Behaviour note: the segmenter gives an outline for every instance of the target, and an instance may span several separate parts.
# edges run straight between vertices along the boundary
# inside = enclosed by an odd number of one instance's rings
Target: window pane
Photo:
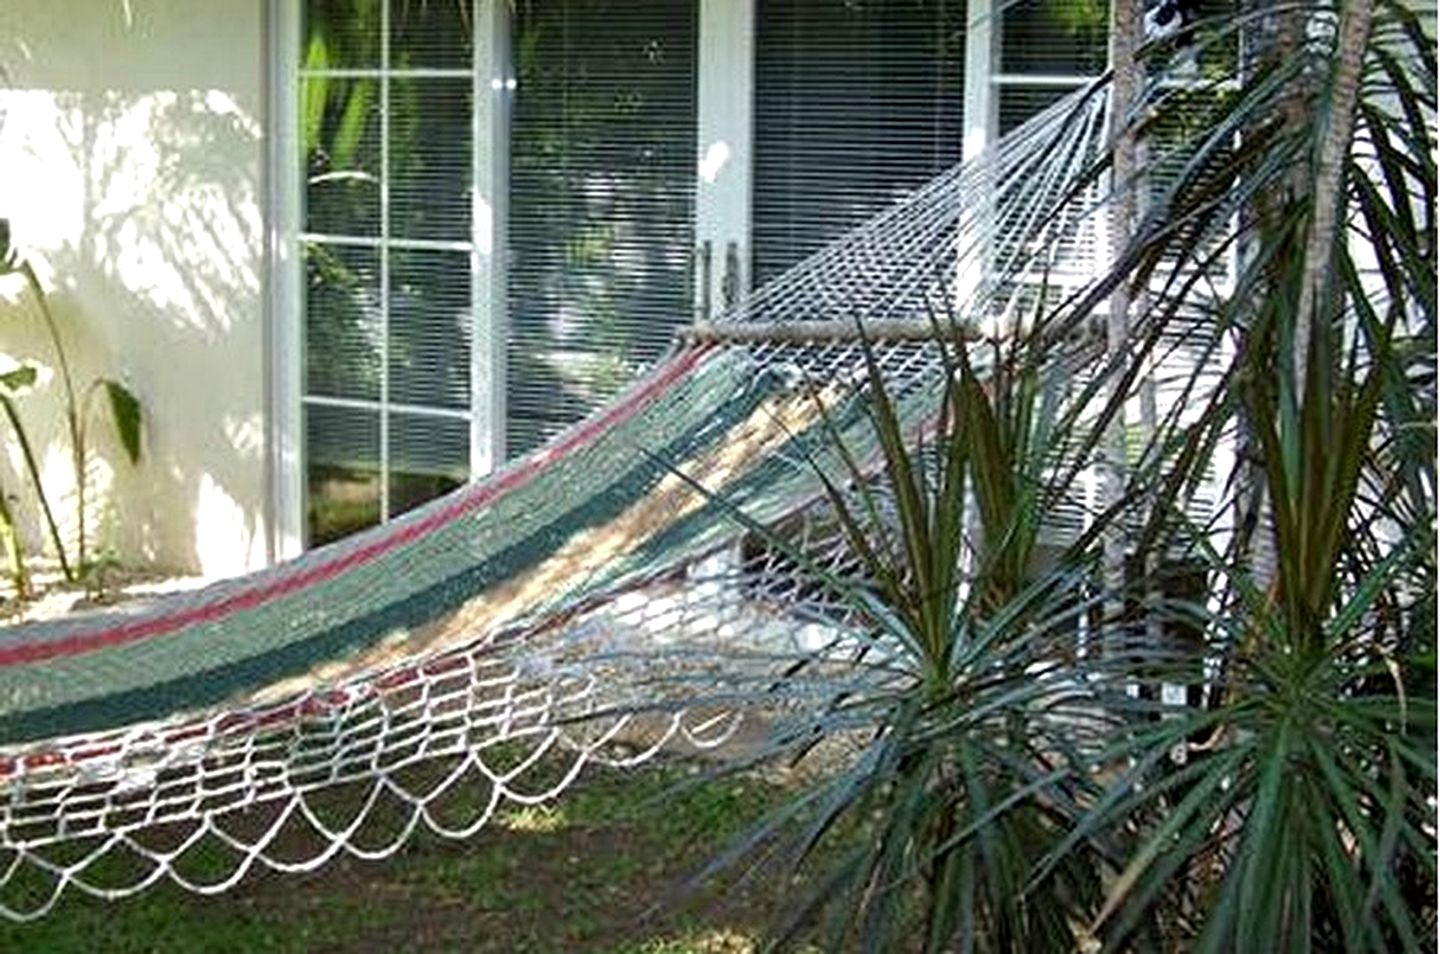
[[[377,413],[364,410],[308,405],[304,409],[308,484],[307,527],[310,545],[318,545],[335,540],[378,522],[380,515],[379,421]]]
[[[470,212],[472,108],[472,85],[469,79],[426,78],[397,78],[391,82],[390,153],[391,234],[398,238],[469,241],[471,229]]]
[[[329,77],[311,77],[301,80],[301,116],[305,169],[305,229],[313,233],[359,236],[378,236],[380,228],[380,80],[376,78],[340,79]]]
[[[305,331],[306,343],[306,394],[374,400],[380,395],[380,338],[381,324],[378,253],[371,249],[308,243],[303,249],[306,271]]]
[[[302,10],[302,67],[309,69],[337,69],[378,68],[380,64],[381,0],[306,0]]]
[[[938,174],[960,159],[965,5],[944,0],[758,0],[756,31],[755,155],[753,283],[763,283]]]
[[[469,425],[467,421],[421,415],[395,413],[390,416],[389,495],[390,517],[459,487],[466,481],[469,471]]]
[[[1215,36],[1221,28],[1212,26],[1197,30],[1203,38],[1178,54],[1182,58],[1189,58],[1208,77],[1232,75],[1240,54],[1240,31],[1232,31],[1221,40]],[[1228,23],[1240,9],[1238,0],[1199,0],[1192,22],[1213,19],[1221,23]],[[1435,23],[1433,13],[1429,22]],[[1432,1],[1430,8],[1435,8]]]
[[[471,63],[474,39],[474,20],[472,0],[392,0],[390,61],[392,69],[429,68],[468,68]]]
[[[999,91],[998,104],[998,122],[1000,135],[1004,135],[1074,91],[1074,88],[1050,86],[1029,87],[1017,86],[1003,86]]]
[[[1001,28],[1000,72],[1010,74],[1077,76],[1095,76],[1105,71],[1108,57],[1109,6],[1107,0],[1021,0],[1005,7]]]
[[[391,303],[389,352],[390,400],[394,402],[463,409],[469,408],[472,322],[469,254],[461,252],[397,250],[391,251]]]
[[[696,6],[694,0],[589,0],[588,2],[518,4],[513,41],[518,79],[511,132],[509,334],[507,357],[507,444],[512,455],[524,452],[579,419],[610,398],[669,345],[674,327],[688,320],[691,309],[689,274],[696,163]]]

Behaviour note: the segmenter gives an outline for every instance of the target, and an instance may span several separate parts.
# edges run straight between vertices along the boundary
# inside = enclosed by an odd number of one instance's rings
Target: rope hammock
[[[122,897],[166,878],[200,893],[222,892],[256,868],[311,870],[342,851],[367,859],[394,853],[421,824],[448,838],[473,835],[503,806],[553,799],[590,763],[639,764],[666,746],[709,748],[731,739],[741,716],[724,705],[725,684],[844,640],[853,619],[806,586],[793,564],[763,549],[739,557],[736,515],[790,532],[819,563],[844,559],[838,536],[824,521],[814,463],[826,429],[838,429],[862,457],[872,441],[859,400],[866,359],[853,329],[862,320],[906,421],[922,425],[942,379],[934,334],[1002,327],[1034,310],[1038,295],[1086,284],[1105,240],[1097,190],[1071,191],[1103,150],[1104,94],[1091,89],[1068,97],[745,299],[717,323],[694,329],[617,401],[538,451],[484,480],[372,530],[265,571],[130,609],[10,628],[0,639],[0,913],[17,920],[45,915],[69,887],[102,897]]]

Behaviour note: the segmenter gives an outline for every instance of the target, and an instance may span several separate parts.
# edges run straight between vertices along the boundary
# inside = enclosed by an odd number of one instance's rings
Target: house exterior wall
[[[91,530],[125,558],[208,575],[240,573],[266,562],[265,297],[265,5],[262,1],[213,3],[190,0],[6,0],[0,7],[0,216],[11,219],[13,243],[39,274],[72,353],[78,385],[100,375],[117,377],[139,397],[145,410],[144,460],[131,469],[100,413],[93,417],[96,486],[108,492],[89,510]],[[22,401],[21,412],[40,450],[52,497],[66,500],[74,489],[63,436],[60,382],[52,376]],[[0,279],[0,353],[53,364],[40,322],[17,275]],[[22,512],[27,536],[36,546],[41,538],[13,436],[6,432],[0,478]]]

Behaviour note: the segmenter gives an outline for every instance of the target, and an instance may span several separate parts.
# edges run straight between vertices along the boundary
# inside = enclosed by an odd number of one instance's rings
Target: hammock
[[[799,583],[793,566],[772,554],[737,558],[738,512],[763,525],[796,527],[818,560],[842,558],[816,513],[821,489],[814,469],[823,418],[864,454],[868,432],[857,400],[865,365],[852,328],[862,318],[906,420],[922,424],[940,383],[938,352],[922,340],[941,314],[968,328],[1011,319],[1032,307],[1035,288],[1085,282],[1097,242],[1096,196],[1066,191],[1101,149],[1104,96],[1082,90],[748,297],[713,326],[695,329],[611,406],[499,473],[382,526],[260,573],[130,609],[12,628],[0,635],[0,913],[19,920],[46,914],[68,888],[119,898],[166,878],[197,892],[221,892],[259,865],[282,871],[311,870],[343,850],[365,859],[392,854],[421,823],[443,836],[469,837],[504,805],[554,798],[592,761],[636,765],[666,746],[722,746],[740,723],[716,687],[844,638],[849,618]]]

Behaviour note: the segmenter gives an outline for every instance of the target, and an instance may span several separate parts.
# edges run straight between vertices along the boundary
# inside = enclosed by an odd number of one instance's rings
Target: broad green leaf
[[[15,270],[17,259],[17,254],[11,246],[11,230],[9,218],[0,217],[0,275],[7,274]]]
[[[0,389],[12,396],[16,396],[32,387],[37,380],[38,372],[35,366],[27,364],[23,364],[7,372],[0,373]]]
[[[142,450],[142,409],[139,400],[123,385],[112,379],[103,379],[103,384],[108,400],[113,422],[118,436],[131,463],[136,464],[140,461]]]

